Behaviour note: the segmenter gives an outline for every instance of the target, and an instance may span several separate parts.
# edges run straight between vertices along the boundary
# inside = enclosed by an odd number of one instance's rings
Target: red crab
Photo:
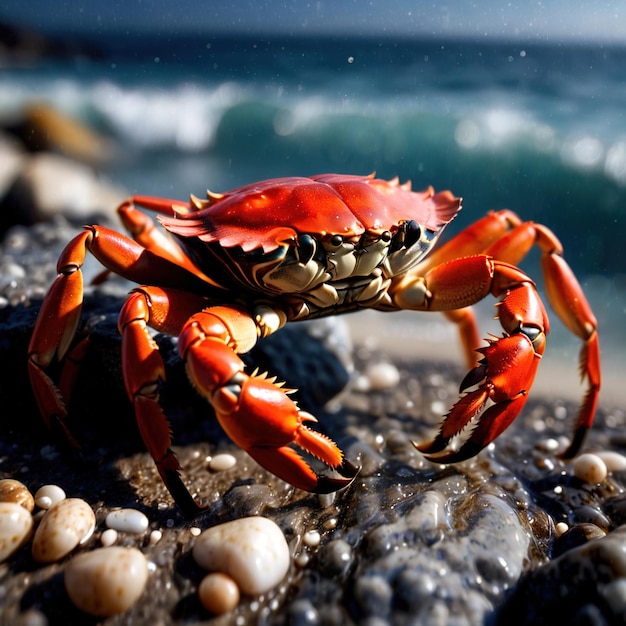
[[[548,317],[532,280],[515,266],[535,244],[540,248],[548,299],[566,326],[583,341],[580,367],[589,384],[566,457],[575,456],[594,417],[600,385],[600,360],[596,321],[579,284],[563,257],[561,243],[546,226],[522,221],[510,211],[491,212],[439,248],[434,248],[440,234],[460,209],[460,200],[450,192],[412,192],[410,185],[363,176],[331,175],[269,180],[184,203],[140,196],[121,204],[118,212],[133,239],[101,226],[89,226],[68,244],[58,262],[58,275],[42,305],[29,347],[29,373],[40,412],[49,426],[55,420],[72,443],[73,438],[65,425],[66,401],[85,342],[73,345],[84,293],[81,268],[88,250],[109,270],[141,285],[131,291],[119,315],[125,388],[135,410],[141,436],[172,496],[185,512],[193,515],[199,508],[179,477],[179,464],[172,451],[169,424],[159,404],[159,388],[164,378],[164,364],[147,327],[178,336],[178,348],[194,387],[212,404],[223,430],[261,465],[300,489],[324,493],[348,485],[358,471],[331,440],[306,426],[316,418],[296,406],[285,389],[264,375],[246,373],[240,356],[288,322],[363,309],[440,311],[457,324],[471,369],[461,385],[462,396],[447,414],[434,441],[417,447],[430,458],[447,464],[472,457],[504,431],[524,407],[549,333]],[[505,332],[480,349],[474,316],[468,307],[490,294],[498,299],[497,316]],[[292,447],[294,443],[336,470],[342,478],[319,477]],[[57,385],[45,371],[55,358],[67,364]],[[450,442],[472,422],[477,424],[460,448],[450,451]],[[168,236],[134,205],[158,212]]]

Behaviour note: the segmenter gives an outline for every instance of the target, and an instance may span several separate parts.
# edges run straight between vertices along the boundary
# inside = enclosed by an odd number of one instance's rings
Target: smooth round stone
[[[45,485],[39,488],[35,494],[35,503],[39,508],[48,509],[55,504],[66,498],[66,494],[64,490],[57,485],[51,484],[49,485]]]
[[[81,610],[93,616],[106,617],[125,612],[137,601],[143,592],[148,578],[148,566],[144,556],[138,549],[113,546],[102,548],[76,556],[67,565],[64,576],[64,582],[67,593],[74,605]]]
[[[15,553],[29,538],[32,532],[34,522],[31,513],[25,508],[17,502],[0,502],[0,563],[3,562]]]
[[[210,469],[215,472],[225,471],[231,469],[236,465],[237,461],[235,457],[230,454],[224,453],[216,455],[212,458],[209,464]]]
[[[604,461],[598,455],[591,453],[584,453],[577,457],[573,463],[573,467],[575,476],[586,482],[595,484],[604,481],[607,475],[607,467]]]
[[[147,530],[149,522],[148,518],[141,512],[135,509],[129,508],[113,510],[106,516],[105,523],[108,528],[113,529],[119,532],[123,532],[135,534],[141,534]]]
[[[231,521],[205,530],[197,539],[193,548],[193,556],[197,563],[206,570],[222,572],[232,577],[243,593],[251,595],[263,594],[276,586],[285,577],[290,565],[290,555],[288,545],[280,528],[269,519],[256,516]]]
[[[86,542],[91,536],[95,528],[95,515],[88,503],[81,499],[75,498],[67,498],[53,505],[43,516],[34,536],[32,547],[32,554],[34,559],[39,562],[49,563],[62,559],[80,544]]]
[[[33,496],[25,485],[19,481],[12,479],[2,479],[0,482],[0,502],[12,502],[20,505],[32,513],[35,504]]]
[[[102,532],[100,539],[102,546],[107,547],[114,545],[117,541],[118,537],[118,531],[111,528],[109,528]]]
[[[230,577],[223,573],[215,572],[205,576],[198,588],[198,596],[203,606],[210,612],[216,615],[221,615],[229,612],[233,610],[238,606],[240,599],[240,590],[235,581]]]
[[[391,363],[383,362],[373,363],[366,368],[365,375],[369,381],[371,390],[382,390],[392,388],[397,386],[400,380],[400,373],[397,367]]]
[[[308,547],[318,547],[321,541],[321,537],[320,533],[316,530],[311,530],[304,533],[303,538],[303,543]]]

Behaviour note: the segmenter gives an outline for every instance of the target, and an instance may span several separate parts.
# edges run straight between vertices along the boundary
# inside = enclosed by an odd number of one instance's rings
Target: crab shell
[[[167,230],[176,235],[181,245],[203,271],[215,278],[217,272],[215,260],[222,269],[217,281],[226,288],[242,287],[272,295],[316,292],[321,308],[340,305],[346,298],[336,295],[337,287],[330,287],[331,295],[320,292],[320,286],[363,277],[389,278],[405,271],[416,263],[431,249],[442,230],[459,211],[461,201],[448,191],[435,194],[432,186],[421,192],[411,192],[410,183],[400,185],[397,179],[386,181],[370,177],[336,175],[320,175],[309,178],[299,177],[273,179],[236,189],[224,195],[209,193],[206,201],[192,197],[190,207],[174,206],[176,217],[160,216],[160,220]]]

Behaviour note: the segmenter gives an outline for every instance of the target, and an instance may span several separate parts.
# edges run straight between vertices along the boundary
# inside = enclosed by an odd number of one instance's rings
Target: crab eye
[[[316,246],[315,241],[310,235],[304,234],[306,235],[301,235],[298,239],[296,252],[299,262],[300,262],[306,265],[313,257],[316,250]]]
[[[404,241],[404,245],[407,249],[411,247],[420,239],[421,233],[421,229],[420,224],[414,220],[410,220],[404,223],[404,228],[405,234]]]
[[[341,246],[343,243],[343,237],[340,235],[334,235],[331,239],[330,241],[332,246],[337,247]]]
[[[381,237],[380,237],[383,242],[387,242],[391,240],[392,238],[390,231],[384,231],[381,235]]]

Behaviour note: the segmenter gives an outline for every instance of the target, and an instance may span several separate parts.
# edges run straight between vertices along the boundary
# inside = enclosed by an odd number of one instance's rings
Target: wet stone
[[[246,517],[206,529],[196,540],[193,550],[193,557],[200,566],[207,570],[228,574],[237,584],[243,593],[253,595],[265,593],[277,585],[285,576],[290,564],[290,554],[284,535],[278,526],[269,519],[261,517]]]
[[[39,562],[48,563],[60,560],[74,550],[78,545],[87,541],[91,536],[95,527],[95,516],[93,510],[84,500],[76,498],[68,498],[60,501],[55,504],[45,513],[38,526],[33,540],[32,549],[33,558]]]
[[[64,583],[68,594],[73,603],[82,611],[91,615],[104,617],[126,612],[142,594],[148,579],[148,568],[143,554],[135,548],[113,547],[106,547],[76,556],[69,562],[65,570]]]
[[[33,518],[28,510],[16,502],[0,502],[0,563],[6,560],[14,554],[29,538],[32,532],[33,526]]]
[[[582,545],[593,539],[598,539],[605,536],[606,532],[593,523],[582,523],[574,525],[556,538],[553,545],[552,554],[555,558],[568,551]]]

